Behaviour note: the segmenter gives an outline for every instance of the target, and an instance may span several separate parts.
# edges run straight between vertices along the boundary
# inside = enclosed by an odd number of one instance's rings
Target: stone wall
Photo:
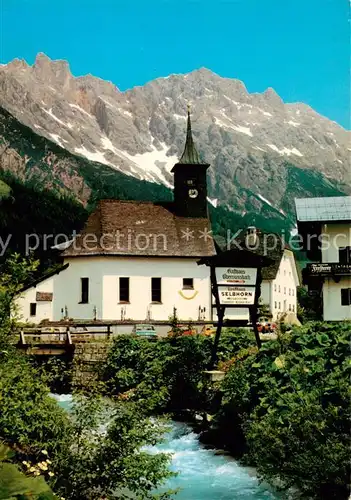
[[[108,352],[111,346],[111,342],[90,342],[88,343],[76,344],[74,352],[72,374],[72,384],[73,388],[88,388],[91,384],[93,382],[98,380],[98,375],[102,364],[107,358]]]

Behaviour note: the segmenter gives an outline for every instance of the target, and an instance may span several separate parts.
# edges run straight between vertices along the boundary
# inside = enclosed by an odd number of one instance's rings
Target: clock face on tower
[[[195,198],[198,196],[198,192],[197,189],[191,188],[193,189],[189,189],[188,193],[189,197],[194,199]]]

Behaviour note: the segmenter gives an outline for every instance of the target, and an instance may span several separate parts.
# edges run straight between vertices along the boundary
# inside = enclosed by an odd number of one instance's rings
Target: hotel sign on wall
[[[257,268],[227,267],[217,267],[216,270],[216,277],[217,285],[248,285],[255,286],[257,277]]]
[[[322,276],[327,277],[333,275],[351,275],[351,264],[347,263],[313,263],[307,265],[308,272],[312,276]]]

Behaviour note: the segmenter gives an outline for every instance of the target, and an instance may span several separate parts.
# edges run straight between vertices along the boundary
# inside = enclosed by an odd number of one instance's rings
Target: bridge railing
[[[104,338],[108,341],[111,337],[111,328],[108,324],[105,329],[101,330],[101,329],[90,330],[84,329],[83,331],[79,331],[75,328],[68,327],[64,330],[62,329],[57,331],[57,328],[53,331],[46,328],[34,328],[22,329],[19,333],[18,345],[23,346],[39,344],[60,345],[72,345],[78,343],[88,342],[92,340]]]

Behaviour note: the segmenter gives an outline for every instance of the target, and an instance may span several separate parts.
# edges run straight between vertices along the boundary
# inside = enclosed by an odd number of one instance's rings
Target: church
[[[190,110],[188,111],[187,132],[184,152],[172,170],[174,177],[174,202],[152,202],[101,200],[89,217],[83,230],[62,253],[64,261],[61,269],[32,284],[24,290],[17,302],[22,321],[38,323],[44,320],[55,321],[68,318],[76,320],[131,320],[141,322],[146,320],[167,321],[176,308],[178,317],[182,320],[212,320],[212,301],[209,267],[197,265],[200,258],[212,256],[216,253],[208,215],[206,170],[211,166],[201,161],[192,137]]]

